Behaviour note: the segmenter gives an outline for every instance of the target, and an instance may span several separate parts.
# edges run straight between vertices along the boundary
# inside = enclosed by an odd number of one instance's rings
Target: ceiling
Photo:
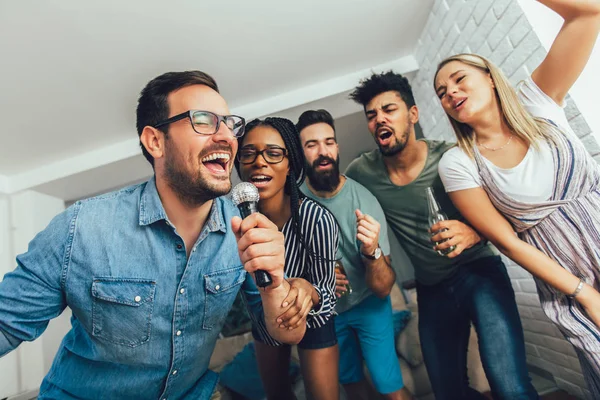
[[[67,200],[83,197],[144,179],[153,173],[139,152],[135,127],[135,106],[140,90],[152,78],[166,71],[199,69],[214,75],[232,111],[248,118],[274,114],[296,119],[303,110],[315,107],[328,108],[338,120],[362,111],[346,97],[361,77],[390,68],[409,75],[418,69],[413,53],[434,0],[309,0],[289,2],[271,0],[189,1],[105,0],[101,1],[57,0],[35,1],[0,1],[0,108],[2,115],[0,158],[0,193],[8,194],[27,189],[37,190]],[[355,155],[372,144],[358,116],[348,119],[357,123],[339,123],[338,133],[342,151]]]

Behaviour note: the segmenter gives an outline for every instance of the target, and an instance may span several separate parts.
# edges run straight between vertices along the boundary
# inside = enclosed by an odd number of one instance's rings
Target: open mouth
[[[206,168],[210,171],[217,174],[222,174],[227,172],[228,163],[230,159],[230,155],[226,153],[213,153],[208,155],[201,159],[201,161]]]
[[[328,168],[328,167],[334,165],[328,160],[324,160],[317,164],[319,169],[323,169]]]
[[[460,108],[466,101],[468,99],[464,98],[466,99],[463,99],[459,101],[454,104],[454,109],[456,110]]]
[[[255,174],[257,175],[252,175],[249,180],[253,184],[258,188],[261,188],[267,185],[272,179],[273,178],[266,175],[260,174]]]
[[[377,132],[378,136],[377,137],[378,141],[381,146],[387,146],[391,140],[392,136],[393,136],[393,132],[387,128],[380,128]]]

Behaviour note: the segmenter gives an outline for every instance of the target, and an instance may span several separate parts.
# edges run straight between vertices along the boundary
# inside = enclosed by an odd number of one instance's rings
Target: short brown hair
[[[136,126],[139,137],[146,126],[154,126],[169,117],[169,112],[168,95],[174,91],[192,85],[205,85],[219,93],[218,85],[215,80],[209,75],[201,71],[186,71],[182,72],[167,72],[151,80],[140,93],[136,113]],[[144,147],[140,139],[140,146],[144,156],[150,163],[153,167],[154,160]],[[168,124],[160,129],[166,134],[168,133]]]

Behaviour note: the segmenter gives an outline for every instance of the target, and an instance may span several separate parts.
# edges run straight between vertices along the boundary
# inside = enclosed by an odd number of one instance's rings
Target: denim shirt
[[[49,372],[42,384],[39,398],[88,399],[210,399],[218,376],[208,369],[209,360],[226,316],[239,290],[242,286],[250,308],[262,316],[260,297],[253,281],[240,262],[235,237],[230,227],[230,219],[239,212],[227,198],[215,198],[210,214],[188,259],[184,242],[169,221],[159,198],[154,179],[147,182],[108,194],[78,202],[54,218],[48,226],[32,240],[27,253],[17,256],[18,267],[0,282],[0,357],[26,341],[32,341],[43,333],[50,319],[58,316],[68,305],[72,310],[72,327],[63,340]]]

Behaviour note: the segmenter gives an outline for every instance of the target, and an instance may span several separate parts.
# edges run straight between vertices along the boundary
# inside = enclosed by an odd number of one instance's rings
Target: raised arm
[[[306,328],[306,321],[304,320],[297,329],[291,330],[280,328],[276,318],[290,307],[282,307],[284,300],[289,293],[290,287],[289,283],[283,279],[285,259],[284,237],[274,224],[263,215],[255,212],[242,221],[239,217],[233,217],[232,226],[237,238],[240,258],[248,272],[254,272],[258,269],[264,270],[271,275],[273,283],[268,287],[259,291],[253,283],[246,281],[243,294],[253,321],[260,333],[262,327],[275,341],[291,344],[297,344],[303,338]],[[269,344],[274,344],[269,341],[264,340]]]
[[[568,92],[583,70],[589,58],[597,38],[600,27],[600,0],[537,0],[561,16],[564,20],[563,25],[553,43],[546,57],[532,74],[532,78],[539,88],[560,105],[563,101]]]
[[[246,305],[249,314],[258,337],[262,342],[272,346],[278,346],[283,343],[290,344],[296,344],[303,338],[306,328],[305,320],[297,329],[291,330],[279,327],[280,323],[277,322],[277,317],[289,307],[285,308],[281,306],[289,292],[290,286],[285,280],[278,289],[267,291],[259,290],[250,274],[248,274],[246,281],[242,288],[242,297]]]
[[[382,254],[380,258],[374,260],[366,256],[371,256],[381,244],[380,236],[384,236],[387,243],[387,226],[385,223],[385,219],[382,209],[379,216],[381,223],[372,216],[363,213],[358,209],[355,211],[357,219],[357,239],[361,242],[361,246],[360,250],[363,255],[362,259],[366,269],[365,279],[368,286],[377,297],[384,298],[389,295],[395,282],[396,276],[394,270],[392,269],[390,256]],[[389,245],[381,247],[381,251],[389,249]],[[384,233],[381,229],[385,229]]]
[[[484,189],[480,188],[461,190],[448,193],[455,206],[474,228],[495,245],[498,250],[537,277],[564,294],[572,294],[578,286],[580,280],[549,257],[534,247],[521,240],[517,237],[508,221],[496,210]],[[576,298],[586,311],[596,326],[600,327],[600,294],[592,287],[586,284]]]

